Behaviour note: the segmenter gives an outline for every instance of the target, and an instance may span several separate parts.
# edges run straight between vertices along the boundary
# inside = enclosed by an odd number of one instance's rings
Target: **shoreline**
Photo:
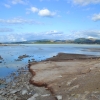
[[[13,73],[9,76],[10,80],[12,78],[14,79],[12,80],[11,81],[7,83],[6,87],[2,88],[0,88],[0,99],[5,100],[34,100],[36,98],[37,98],[36,100],[53,100],[53,98],[54,98],[48,90],[43,87],[39,87],[35,86],[32,84],[30,84],[29,80],[30,80],[32,76],[31,75],[31,74],[28,69],[24,68],[22,68],[18,69],[15,73]],[[18,72],[18,76],[16,75]]]
[[[95,70],[95,66],[91,67],[90,68],[91,63],[90,65],[88,64],[87,65],[88,68],[84,67],[86,68],[78,68],[81,66],[77,66],[80,64],[78,63],[86,65],[85,63],[88,61],[89,62],[87,63],[93,62],[94,65],[100,61],[100,57],[96,57],[83,55],[71,54],[59,53],[58,55],[50,58],[44,61],[38,62],[34,64],[30,64],[29,67],[30,71],[33,75],[33,78],[31,78],[30,83],[39,87],[44,87],[48,88],[48,90],[52,93],[50,94],[55,95],[56,99],[57,100],[67,100],[69,98],[73,98],[69,100],[74,100],[75,97],[74,97],[67,95],[68,97],[65,96],[65,93],[59,93],[59,91],[63,90],[58,88],[63,87],[62,86],[60,83],[61,86],[59,86],[59,81],[62,82],[61,80],[65,81],[62,77],[67,77],[69,79],[66,75],[63,74],[66,73],[67,73],[68,76],[70,76],[71,81],[66,80],[68,86],[70,87],[69,92],[73,90],[73,91],[75,91],[74,89],[80,88],[79,87],[79,85],[78,85],[71,87],[70,86],[77,78],[73,78],[74,76],[78,76],[80,78],[79,76],[89,75],[91,73],[92,75],[92,72],[95,73],[94,71],[96,71],[98,70]],[[60,73],[59,75],[57,72],[57,75],[53,73],[53,76],[50,74],[48,74],[50,70],[49,70],[50,66],[54,65],[52,64],[54,63],[58,64],[59,62],[58,67],[60,63],[60,68],[62,63],[66,64],[69,63],[70,63],[70,67],[72,63],[77,65],[76,69],[73,69],[75,70],[77,69],[79,71],[72,71],[71,73],[71,71],[73,68],[70,70],[69,69],[70,73],[65,71],[65,73],[63,68],[63,72]],[[48,78],[50,77],[43,78],[43,73],[47,73],[45,75],[49,76],[54,77],[56,76],[57,77],[53,79],[53,78],[49,80]],[[80,97],[84,96],[86,98],[84,94],[82,93],[84,92],[80,92],[80,94],[73,94],[76,96],[76,95],[80,95]],[[67,58],[62,60],[62,57],[64,57],[67,56]],[[41,66],[45,66],[43,70],[41,67]],[[56,88],[54,84],[58,84],[58,87],[57,87],[56,85]],[[55,68],[55,66],[53,67],[54,69],[56,68],[57,70],[57,65]],[[73,59],[70,59],[69,56],[72,58],[73,55]],[[88,90],[89,93],[88,92],[89,96],[91,94]],[[59,76],[61,79],[58,78],[58,74]],[[58,90],[56,93],[56,89],[58,89]],[[79,89],[76,93],[78,92],[79,93]],[[88,100],[92,100],[90,99],[88,98]],[[87,90],[83,91],[86,92]],[[92,91],[95,92],[95,91],[96,90]],[[72,95],[69,93],[68,93],[68,94]],[[79,99],[79,97],[76,98]],[[40,78],[42,77],[43,79]],[[81,84],[80,82],[79,84]],[[83,98],[82,100],[84,100]],[[68,63],[65,63],[66,62]],[[52,69],[51,70],[53,71]]]
[[[84,77],[84,75],[91,72],[91,70],[89,69],[84,70],[83,71],[84,67],[81,72],[81,69],[78,69],[78,73],[73,71],[74,72],[68,73],[66,72],[70,78],[66,77],[65,70],[66,69],[63,69],[57,70],[57,72],[58,73],[54,74],[56,71],[57,67],[58,65],[58,67],[62,65],[66,67],[67,61],[71,67],[72,64],[73,66],[73,62],[77,62],[78,60],[78,62],[77,66],[80,62],[82,63],[88,61],[88,63],[92,61],[93,62],[98,61],[100,58],[100,57],[88,56],[87,55],[73,54],[59,53],[59,54],[55,56],[39,62],[34,62],[34,61],[29,63],[27,67],[28,67],[28,70],[23,68],[22,68],[16,71],[19,73],[17,77],[16,74],[17,73],[13,73],[11,77],[13,77],[13,82],[11,82],[8,84],[7,84],[6,88],[4,88],[0,89],[0,98],[2,98],[6,100],[8,100],[8,97],[10,100],[14,100],[16,97],[16,100],[32,100],[32,98],[38,100],[66,100],[69,98],[65,99],[65,95],[62,95],[62,94],[55,91],[55,88],[59,90],[57,91],[60,91],[59,88],[63,88],[61,84],[60,85],[61,81],[65,81],[64,77],[65,78],[67,79],[66,82],[69,82],[69,86],[71,83],[69,81],[69,79],[72,79],[72,82],[76,80],[77,79],[73,80],[72,78],[77,75],[81,75],[81,73]],[[37,80],[36,77],[40,72],[40,76],[38,77],[40,81]],[[43,77],[43,72],[45,75],[45,71],[46,73],[45,77]],[[54,84],[58,84],[61,86],[56,85],[55,87]],[[48,72],[50,71],[51,69],[51,71],[48,75]],[[60,70],[62,70],[62,71],[60,74]],[[41,80],[43,78],[45,79],[43,79],[41,83]],[[32,66],[34,66],[33,68],[32,70]],[[53,77],[54,77],[53,81],[52,78]],[[64,94],[62,91],[61,89],[61,92]],[[71,99],[69,100],[73,100],[75,99]],[[78,86],[74,87],[77,88]],[[52,74],[49,74],[51,73],[52,71]],[[74,74],[71,73],[75,72],[74,73]],[[47,74],[47,78],[46,76]],[[63,58],[65,59],[62,59]],[[36,66],[38,67],[35,67]],[[53,69],[55,70],[52,70]],[[53,73],[53,76],[52,75]],[[62,98],[64,99],[61,99]]]

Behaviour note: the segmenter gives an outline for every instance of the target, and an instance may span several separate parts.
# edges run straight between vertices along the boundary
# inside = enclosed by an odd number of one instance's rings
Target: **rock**
[[[0,94],[1,94],[5,91],[3,91],[1,89]]]
[[[0,79],[0,84],[4,84],[5,82],[5,80],[4,79]]]
[[[70,82],[67,82],[67,86],[70,86],[72,82],[68,81]]]
[[[37,97],[40,95],[36,93],[37,94],[35,94],[30,98],[26,100],[36,100],[36,96]]]
[[[57,77],[62,78],[61,74],[60,76]]]
[[[62,96],[60,95],[58,95],[56,96],[57,100],[62,100]]]
[[[17,100],[17,98],[19,97],[15,96],[14,95],[13,100]]]
[[[46,94],[44,95],[40,95],[43,97],[50,96],[50,94]]]
[[[24,95],[28,93],[28,91],[26,90],[22,90],[22,93],[20,94]]]
[[[2,60],[3,59],[0,55],[0,60]]]
[[[72,87],[68,90],[71,91],[75,89],[79,88],[79,85],[77,85]]]
[[[26,58],[26,57],[30,57],[31,56],[24,54],[26,55],[22,55],[17,58],[21,59]]]
[[[91,92],[88,91],[83,92],[85,93],[85,95],[89,94]]]
[[[95,93],[100,93],[100,91],[93,91],[92,93],[97,94]]]
[[[29,90],[29,86],[26,84],[25,83],[25,87]]]
[[[29,93],[29,94],[34,95],[36,92],[34,90]]]
[[[78,78],[75,78],[67,82],[67,86],[69,86]]]
[[[6,95],[8,93],[4,91],[2,94],[2,96]]]
[[[84,69],[80,72],[83,74],[89,73],[91,70],[90,68],[85,68],[87,69]]]
[[[10,92],[11,94],[15,94],[17,92],[21,90],[19,89],[15,89],[17,90],[11,90]]]
[[[0,100],[8,100],[4,97],[1,97],[0,95]]]

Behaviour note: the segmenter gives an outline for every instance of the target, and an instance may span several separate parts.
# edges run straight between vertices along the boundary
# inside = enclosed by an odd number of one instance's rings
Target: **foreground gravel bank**
[[[55,100],[53,96],[51,95],[50,91],[49,91],[44,87],[37,87],[29,83],[30,77],[31,79],[31,74],[27,69],[23,68],[20,69],[16,72],[11,74],[8,78],[10,79],[13,78],[13,80],[7,83],[6,87],[5,88],[1,88],[0,91],[0,100]],[[6,82],[2,81],[3,84],[6,84]],[[17,74],[19,75],[16,75]]]

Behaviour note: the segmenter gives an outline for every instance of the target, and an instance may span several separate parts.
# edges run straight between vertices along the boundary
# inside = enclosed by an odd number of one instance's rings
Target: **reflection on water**
[[[100,45],[86,45],[70,44],[32,44],[34,45],[30,44],[25,44],[27,45],[10,46],[0,46],[0,56],[2,56],[3,60],[0,60],[0,62],[3,62],[1,63],[0,64],[0,77],[4,77],[8,75],[9,73],[13,72],[17,69],[21,67],[23,67],[27,65],[28,64],[28,60],[32,61],[32,59],[35,59],[36,61],[40,61],[53,56],[60,52],[69,53],[81,54],[94,55],[98,55],[98,56],[100,55],[99,51],[94,52],[86,50],[86,49],[93,48],[100,48]],[[30,57],[25,58],[21,61],[16,61],[20,55],[23,55],[26,54],[30,56]]]

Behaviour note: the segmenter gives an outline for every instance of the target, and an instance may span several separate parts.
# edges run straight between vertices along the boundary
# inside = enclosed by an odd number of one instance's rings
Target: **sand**
[[[54,100],[100,100],[100,58],[98,57],[89,56],[83,55],[67,54],[61,53],[56,56],[41,62],[33,63],[29,64],[29,67],[30,71],[32,74],[33,75],[30,81],[31,84],[41,87],[43,87],[43,86],[49,90],[54,97]]]

